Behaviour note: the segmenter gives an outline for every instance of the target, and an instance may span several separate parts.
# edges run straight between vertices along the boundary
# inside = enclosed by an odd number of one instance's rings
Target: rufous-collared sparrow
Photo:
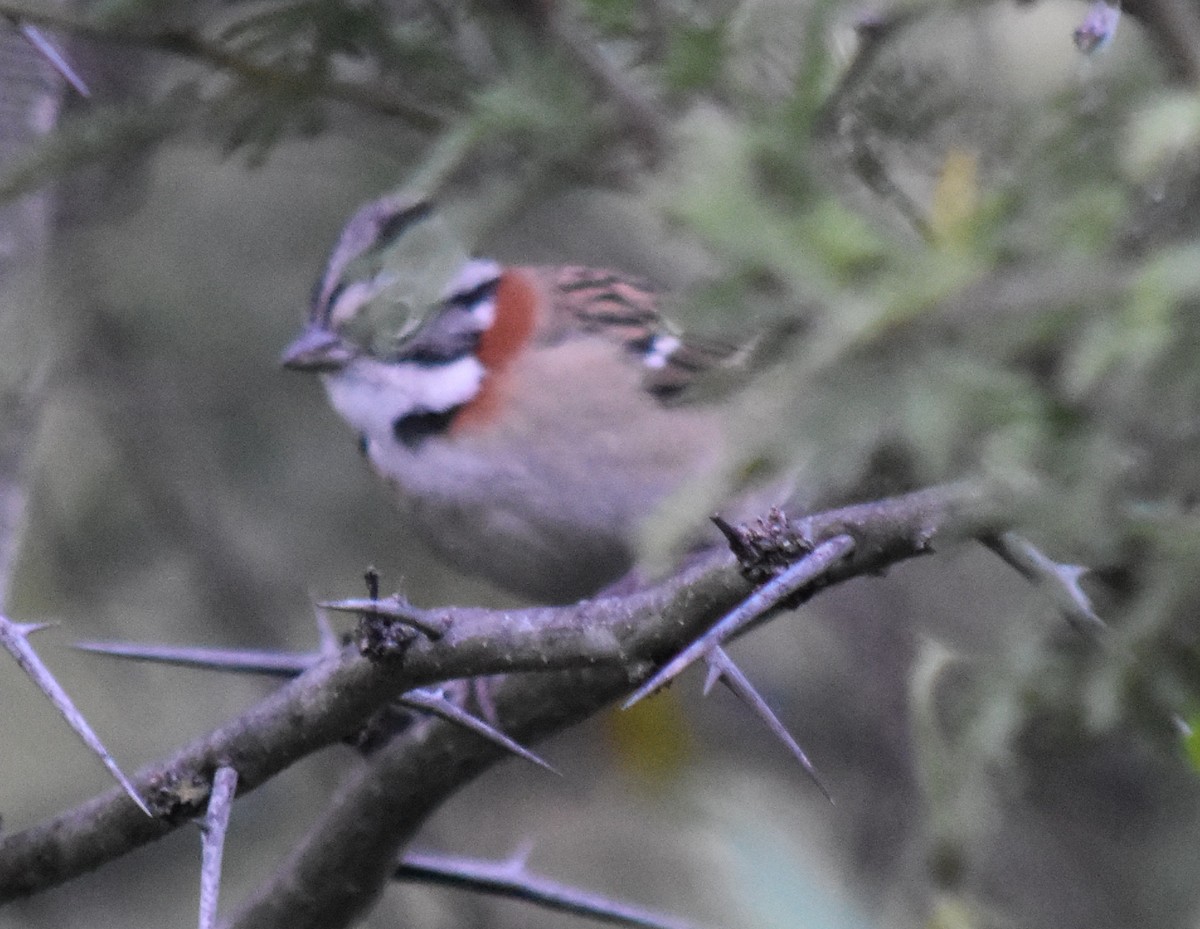
[[[431,220],[431,206],[422,200],[395,194],[364,205],[346,225],[315,290],[307,326],[282,357],[286,368],[319,372],[333,408],[359,433],[362,449],[377,472],[397,490],[403,508],[426,540],[458,567],[542,602],[567,602],[596,592],[631,568],[639,526],[673,493],[712,476],[726,461],[725,412],[717,402],[689,401],[688,393],[700,375],[738,364],[746,349],[681,337],[659,316],[657,295],[647,284],[615,271],[575,266],[504,266],[488,259],[466,259],[430,312],[416,314],[397,293],[403,284],[391,258],[402,241]]]

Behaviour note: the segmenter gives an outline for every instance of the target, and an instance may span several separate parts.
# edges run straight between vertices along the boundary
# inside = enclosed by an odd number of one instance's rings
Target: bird
[[[374,469],[393,488],[402,512],[426,543],[454,566],[539,603],[567,603],[596,594],[626,575],[636,560],[639,529],[674,495],[715,479],[729,459],[728,411],[696,385],[745,368],[763,339],[745,344],[683,336],[660,314],[661,292],[633,276],[600,266],[503,264],[484,257],[464,257],[430,308],[406,290],[399,250],[438,216],[428,198],[392,193],[363,205],[347,222],[315,287],[304,329],[281,356],[285,368],[319,374],[332,407],[358,434],[360,448]]]

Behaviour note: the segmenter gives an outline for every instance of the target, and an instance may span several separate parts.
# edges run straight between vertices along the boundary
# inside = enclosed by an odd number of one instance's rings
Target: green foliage
[[[666,87],[677,92],[691,92],[711,88],[716,82],[722,71],[723,57],[724,31],[720,24],[709,26],[685,26],[673,32],[664,65],[664,76]]]
[[[1151,98],[1132,112],[1130,117],[1123,154],[1131,174],[1139,178],[1152,178],[1179,157],[1191,157],[1200,143],[1200,101],[1194,93],[1178,91]]]
[[[631,35],[637,33],[640,23],[639,11],[644,5],[638,0],[587,0],[586,5],[588,19],[607,35]]]
[[[43,142],[5,165],[0,175],[0,202],[11,200],[43,185],[53,179],[67,177],[81,168],[118,161],[134,162],[152,146],[162,143],[197,119],[196,104],[189,94],[179,92],[153,105],[117,104],[96,108],[84,118],[65,120],[61,127]]]
[[[250,12],[238,16],[221,34],[221,40],[246,53],[272,52],[286,58],[292,58],[301,70],[327,70],[331,64],[331,56],[338,54],[384,59],[392,47],[389,40],[392,34],[390,17],[384,3],[346,4],[332,3],[327,0],[310,0],[306,2],[275,3],[251,5]]]

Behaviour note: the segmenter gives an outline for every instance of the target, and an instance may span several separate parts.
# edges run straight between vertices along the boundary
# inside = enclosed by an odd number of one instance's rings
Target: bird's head
[[[359,357],[388,360],[421,324],[430,308],[437,305],[453,272],[464,265],[466,255],[434,213],[432,205],[425,199],[399,194],[382,197],[361,207],[347,223],[329,257],[325,270],[314,287],[307,323],[302,332],[283,353],[282,364],[289,369],[327,373],[337,371]]]

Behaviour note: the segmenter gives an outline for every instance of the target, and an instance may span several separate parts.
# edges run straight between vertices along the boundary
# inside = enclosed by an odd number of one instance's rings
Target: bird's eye
[[[494,296],[500,280],[502,268],[498,263],[489,259],[473,258],[465,263],[450,282],[444,293],[444,301],[447,305],[464,308],[470,311],[482,302]]]
[[[482,282],[468,290],[455,292],[448,297],[447,301],[450,305],[465,309],[469,311],[480,304],[494,297],[499,283],[499,278],[493,278]]]

